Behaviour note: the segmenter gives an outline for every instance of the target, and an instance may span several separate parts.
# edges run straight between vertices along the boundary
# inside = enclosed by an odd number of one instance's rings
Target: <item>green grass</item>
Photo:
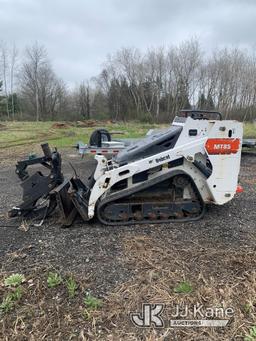
[[[154,128],[160,128],[168,125],[145,124],[136,122],[120,123],[112,124],[103,122],[98,124],[98,126],[86,128],[77,127],[75,122],[70,122],[70,126],[68,128],[58,129],[52,127],[54,123],[50,121],[48,122],[0,122],[6,126],[6,129],[0,130],[0,149],[26,145],[39,144],[48,141],[52,147],[63,148],[70,147],[76,144],[76,142],[81,141],[87,143],[92,132],[93,131],[98,128],[103,127],[109,130],[124,131],[124,135],[113,135],[119,138],[135,138],[144,136],[149,129]],[[244,137],[249,138],[256,138],[256,124],[250,123],[244,123]]]
[[[20,274],[16,273],[18,274],[13,274],[8,277],[4,280],[4,285],[7,287],[16,287],[20,285],[24,282],[25,282],[25,276],[22,274]]]
[[[19,301],[21,299],[22,295],[22,289],[21,287],[17,287],[17,289],[16,287],[14,291],[9,294],[11,298],[12,301]]]
[[[107,124],[103,122],[97,126],[87,128],[81,127],[77,127],[73,121],[68,128],[60,129],[52,128],[53,122],[3,122],[7,129],[0,130],[0,149],[10,147],[35,144],[48,141],[51,146],[55,146],[59,148],[70,147],[76,144],[76,142],[81,141],[87,143],[91,134],[95,129],[104,127],[109,130],[124,131],[124,135],[118,135],[118,138],[134,138],[144,136],[150,128],[156,128],[161,126],[131,122],[127,123]]]
[[[3,314],[7,313],[12,310],[16,302],[20,301],[21,298],[23,294],[22,284],[27,281],[26,280],[25,275],[16,273],[17,274],[12,274],[3,280],[3,282],[2,286],[6,288],[7,288],[7,292],[0,303],[0,315]],[[1,282],[0,285],[1,287]]]
[[[85,297],[84,302],[85,304],[87,309],[94,310],[95,310],[99,309],[102,305],[102,301],[99,299],[90,294],[89,294]]]
[[[191,293],[193,289],[191,284],[189,282],[185,281],[184,281],[180,283],[174,288],[174,292],[177,293]]]
[[[244,341],[256,341],[256,326],[254,326],[250,328],[249,332],[250,333],[246,335],[244,339]]]
[[[49,272],[47,279],[47,284],[49,288],[54,288],[61,284],[63,281],[62,277],[57,273],[51,272]]]
[[[66,281],[66,285],[68,292],[70,298],[74,298],[76,294],[76,292],[78,288],[78,286],[75,280],[71,275]]]
[[[256,123],[245,123],[244,126],[244,137],[247,138],[256,138]]]
[[[13,308],[14,304],[14,303],[10,294],[8,294],[5,298],[4,296],[2,303],[0,303],[0,312],[5,313],[7,313]]]

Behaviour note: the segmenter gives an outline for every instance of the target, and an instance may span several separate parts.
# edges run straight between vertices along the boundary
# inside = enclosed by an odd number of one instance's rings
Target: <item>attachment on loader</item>
[[[61,156],[56,149],[52,152],[48,144],[46,143],[41,145],[44,155],[44,156],[35,158],[35,157],[18,162],[16,166],[16,173],[22,182],[21,186],[23,190],[23,202],[19,205],[12,208],[8,213],[9,217],[22,216],[27,216],[31,214],[38,217],[44,218],[52,212],[56,206],[56,200],[49,193],[58,185],[62,183],[64,179],[61,170]],[[42,171],[38,171],[30,176],[26,167],[39,164],[42,166]],[[48,176],[42,173],[43,169],[48,170]]]
[[[35,158],[31,158],[24,160],[18,162],[16,166],[16,173],[22,182],[21,186],[23,190],[23,203],[14,207],[7,213],[10,218],[18,216],[37,219],[41,219],[40,226],[45,218],[49,216],[55,209],[58,206],[61,216],[61,222],[63,226],[70,226],[78,213],[79,213],[84,220],[88,220],[86,201],[89,190],[83,182],[76,175],[69,180],[64,179],[61,168],[62,159],[56,148],[52,153],[48,143],[40,145],[45,156]],[[38,171],[32,175],[29,175],[28,166],[38,165],[42,165],[42,170]],[[48,171],[47,175],[42,174],[44,168]]]

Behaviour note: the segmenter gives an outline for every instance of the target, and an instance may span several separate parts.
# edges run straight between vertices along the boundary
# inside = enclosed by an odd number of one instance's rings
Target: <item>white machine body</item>
[[[124,162],[120,161],[125,155],[133,152],[138,147],[136,143],[126,148],[119,153],[123,154],[110,160],[101,155],[96,155],[95,158],[98,163],[94,175],[95,183],[91,190],[88,202],[88,216],[90,220],[95,215],[95,207],[98,201],[107,196],[111,187],[123,179],[127,179],[129,188],[139,185],[132,182],[132,177],[137,174],[147,170],[152,170],[148,179],[153,179],[167,172],[181,171],[189,175],[193,180],[204,202],[222,205],[226,203],[232,199],[236,193],[240,166],[242,142],[243,130],[242,123],[232,120],[218,120],[194,119],[190,117],[176,117],[173,122],[170,128],[179,131],[175,144],[168,149],[161,152],[150,155],[139,152],[137,157],[133,155],[131,159]],[[158,140],[161,135],[168,133],[169,129],[166,129],[161,132],[159,132],[139,141],[141,149],[143,144],[147,145],[149,137],[151,143]],[[183,158],[183,163],[175,165],[175,160]],[[170,169],[168,165],[173,161],[173,165]]]

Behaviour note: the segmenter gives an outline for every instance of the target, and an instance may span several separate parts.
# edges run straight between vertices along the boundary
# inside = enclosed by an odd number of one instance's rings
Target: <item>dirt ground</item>
[[[27,280],[23,287],[24,293],[19,303],[7,314],[0,314],[0,340],[181,340],[242,340],[256,324],[256,186],[256,156],[243,156],[239,183],[244,187],[244,193],[238,195],[229,203],[221,207],[210,206],[204,218],[200,222],[121,227],[107,227],[96,222],[84,224],[78,221],[71,228],[61,229],[56,217],[48,220],[42,227],[35,227],[30,222],[22,223],[19,219],[7,220],[4,215],[6,210],[20,201],[21,193],[13,165],[0,164],[0,303],[7,293],[2,280],[12,273],[23,273]],[[226,328],[170,328],[166,322],[164,329],[136,328],[130,321],[129,312],[140,311],[142,303],[162,303],[167,306],[163,317],[168,321],[168,310],[176,304],[187,304],[191,306],[199,302],[207,307],[220,306],[234,308],[234,314]],[[50,290],[46,284],[47,273],[53,269],[65,277],[72,273],[78,284],[77,296],[71,300],[66,293],[64,283],[58,287]],[[68,160],[78,169],[82,178],[87,177],[90,171],[84,161],[70,153],[64,158],[64,174],[69,176],[73,173]],[[84,315],[83,296],[89,292],[102,301],[102,307]],[[193,288],[190,293],[176,293],[174,289],[179,283],[187,280]]]

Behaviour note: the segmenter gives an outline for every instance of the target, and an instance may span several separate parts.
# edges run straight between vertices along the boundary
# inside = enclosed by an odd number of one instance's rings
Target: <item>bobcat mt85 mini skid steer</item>
[[[16,169],[17,174],[22,181],[21,185],[23,189],[23,201],[21,205],[12,208],[9,212],[9,217],[24,216],[40,213],[45,218],[58,208],[61,213],[63,226],[70,226],[78,214],[85,222],[97,217],[102,224],[113,225],[127,225],[127,224],[172,222],[197,220],[204,215],[206,204],[222,205],[231,200],[240,189],[238,185],[238,178],[240,166],[243,128],[242,123],[232,120],[222,120],[222,116],[219,112],[196,110],[183,110],[174,120],[169,128],[154,133],[128,146],[110,159],[102,155],[95,155],[98,164],[86,185],[76,174],[70,180],[63,177],[61,169],[61,157],[57,150],[51,152],[48,144],[42,145],[44,153],[43,157],[18,162]],[[37,162],[49,170],[49,175],[44,175],[39,171],[29,177],[26,167]]]

